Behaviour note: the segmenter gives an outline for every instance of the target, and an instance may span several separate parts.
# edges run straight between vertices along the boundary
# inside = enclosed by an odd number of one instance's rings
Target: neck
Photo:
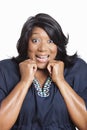
[[[46,80],[48,76],[49,75],[47,70],[45,69],[46,70],[42,69],[38,69],[35,75],[36,78],[41,85],[42,86]]]
[[[48,76],[48,72],[47,69],[38,69],[35,76],[39,75],[40,76]]]

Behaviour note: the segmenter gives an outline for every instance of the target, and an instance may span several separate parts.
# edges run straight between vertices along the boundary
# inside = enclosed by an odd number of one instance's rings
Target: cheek
[[[36,49],[34,45],[30,42],[29,43],[28,48],[28,52],[30,53],[33,52],[31,53],[35,52]]]
[[[28,47],[27,53],[29,58],[30,57],[32,56],[34,51],[33,52],[33,48],[30,44]]]
[[[34,59],[36,51],[37,51],[37,47],[33,45],[30,43],[28,47],[28,53],[27,51],[28,56],[30,59]]]
[[[57,57],[56,56],[58,52],[56,45],[55,47],[52,47],[51,52],[53,56],[53,57]]]
[[[28,51],[32,51],[33,46],[32,45],[30,42],[28,46]]]

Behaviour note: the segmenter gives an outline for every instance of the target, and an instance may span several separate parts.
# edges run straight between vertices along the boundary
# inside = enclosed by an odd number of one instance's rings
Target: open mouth
[[[42,55],[40,56],[36,55],[36,57],[37,61],[42,62],[47,62],[48,61],[49,55],[43,56]]]

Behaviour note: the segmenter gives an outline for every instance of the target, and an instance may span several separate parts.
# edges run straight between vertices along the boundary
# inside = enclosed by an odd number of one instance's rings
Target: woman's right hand
[[[14,88],[2,102],[0,108],[0,130],[10,130],[16,121],[17,119],[22,106],[22,104],[24,100],[27,93],[29,87],[30,87],[37,69],[37,66],[35,61],[29,59],[27,60],[26,60],[20,63],[19,66],[21,78],[20,82],[17,83],[15,87],[14,85]],[[9,119],[9,123],[8,121]],[[10,114],[7,114],[8,113]]]
[[[30,84],[30,82],[31,84],[33,80],[36,72],[37,71],[37,67],[36,62],[30,59],[26,60],[20,63],[19,65],[21,77],[21,81],[25,82]]]

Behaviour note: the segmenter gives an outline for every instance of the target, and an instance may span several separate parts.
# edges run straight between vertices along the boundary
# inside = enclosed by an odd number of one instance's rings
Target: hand
[[[57,84],[61,81],[64,80],[64,63],[61,61],[51,60],[53,61],[50,61],[47,67],[48,70],[53,81],[54,82]]]
[[[28,81],[30,83],[31,81],[31,84],[34,78],[35,72],[36,74],[37,67],[36,62],[30,59],[29,59],[27,60],[26,60],[20,63],[19,65],[21,77],[21,81],[23,81],[27,83]]]

